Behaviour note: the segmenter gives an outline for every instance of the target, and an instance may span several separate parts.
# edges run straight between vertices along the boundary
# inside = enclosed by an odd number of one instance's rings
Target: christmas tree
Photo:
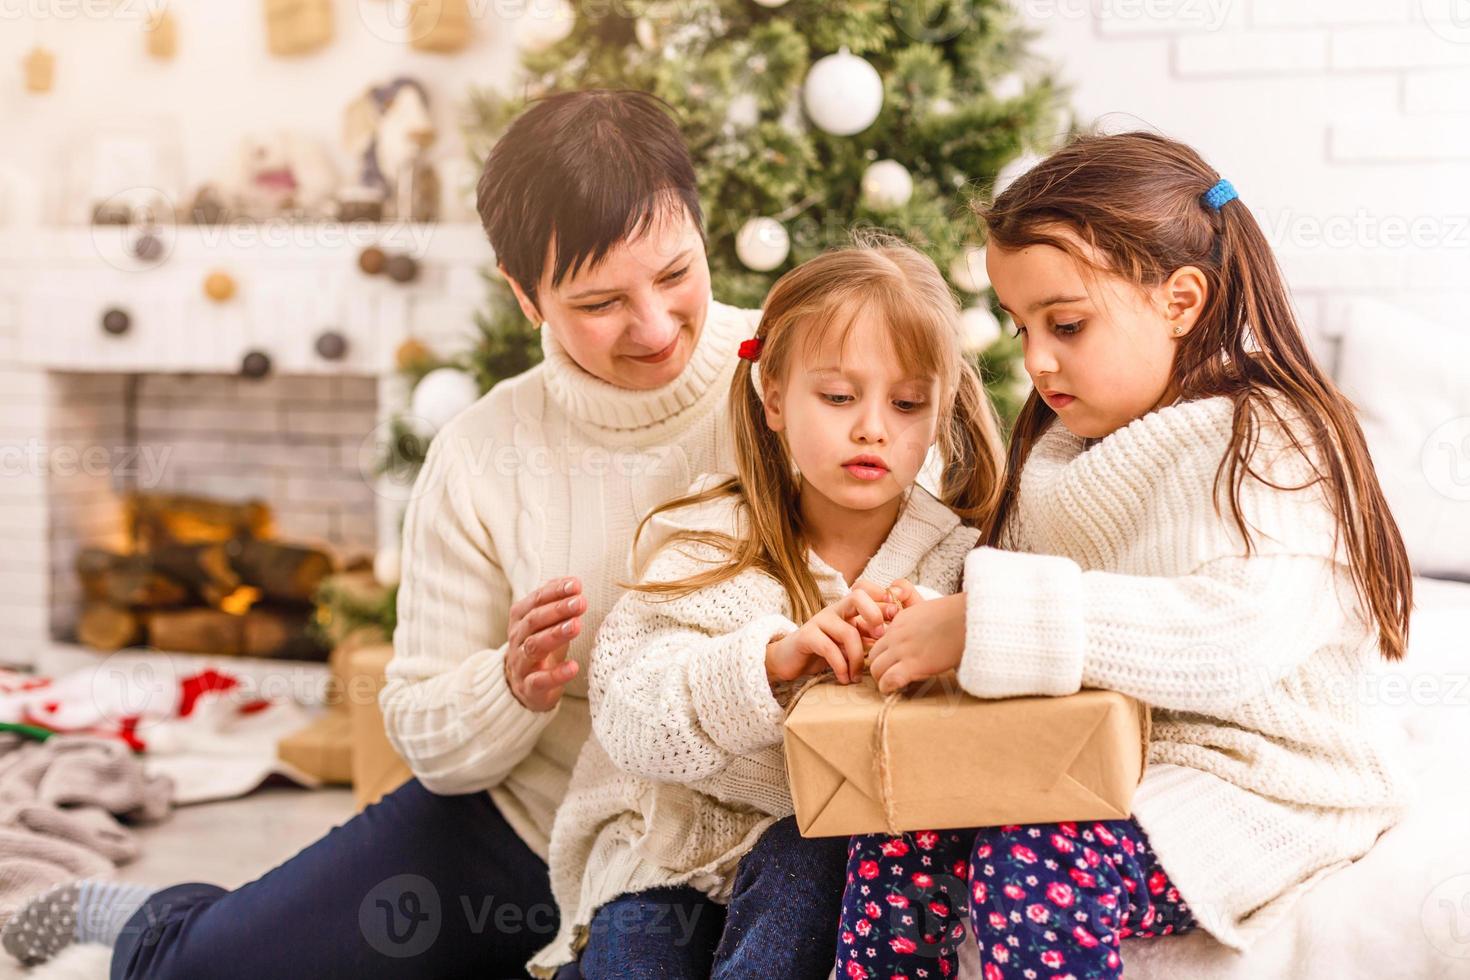
[[[513,97],[490,89],[471,92],[465,128],[467,147],[477,166],[528,101],[558,91],[595,86],[650,91],[671,105],[696,164],[706,216],[714,296],[726,303],[756,308],[781,273],[831,247],[847,243],[854,228],[873,225],[898,233],[933,258],[968,305],[961,332],[1005,423],[1012,419],[1026,393],[1018,342],[1002,332],[985,273],[979,224],[968,208],[973,199],[991,195],[1071,130],[1058,83],[1029,52],[1030,33],[1007,0],[623,0],[572,5],[564,0],[532,0],[521,32],[523,81]],[[486,269],[488,303],[477,319],[476,346],[445,359],[410,342],[399,354],[400,367],[415,389],[415,417],[435,418],[540,361],[540,341],[496,272]],[[382,468],[408,483],[422,463],[433,431],[402,417],[395,421]],[[390,631],[395,588],[377,610],[345,611]],[[459,385],[418,385],[435,372],[459,375]]]
[[[669,103],[695,160],[706,214],[714,295],[723,302],[755,308],[783,271],[849,239],[853,228],[874,225],[897,233],[930,254],[968,303],[962,333],[1004,420],[1010,420],[1022,401],[1017,342],[1002,333],[985,276],[979,225],[968,207],[1067,134],[1060,86],[1028,50],[1032,34],[1007,0],[623,0],[574,8],[563,0],[538,0],[527,7],[520,90],[513,97],[490,89],[470,93],[466,143],[477,164],[529,100],[562,90],[597,87],[642,89]],[[539,344],[503,285],[490,274],[491,299],[481,317],[479,346],[449,362],[473,376],[482,390],[540,360]],[[393,445],[400,474],[420,462],[428,439],[407,430]]]

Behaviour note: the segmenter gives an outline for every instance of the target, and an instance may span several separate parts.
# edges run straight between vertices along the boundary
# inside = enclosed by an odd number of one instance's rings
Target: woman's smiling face
[[[1007,250],[992,243],[987,249],[987,270],[1002,307],[1010,314],[1023,341],[1024,366],[1039,394],[1075,436],[1100,439],[1170,401],[1175,397],[1172,373],[1177,340],[1188,332],[1203,303],[1203,281],[1191,266],[1157,287],[1141,289],[1121,277],[1087,267],[1064,250],[1043,243]],[[1088,248],[1068,230],[1059,231],[1086,254]]]
[[[585,265],[556,286],[550,282],[556,244],[552,240],[535,306],[512,280],[511,284],[526,316],[550,329],[555,340],[580,367],[607,383],[635,391],[658,388],[675,380],[688,364],[702,333],[710,299],[710,278],[703,238],[688,212],[682,208],[661,211],[639,237],[618,243],[596,266]]]

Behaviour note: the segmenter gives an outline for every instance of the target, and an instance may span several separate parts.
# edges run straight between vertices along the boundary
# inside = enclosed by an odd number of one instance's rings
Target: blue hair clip
[[[1202,202],[1212,210],[1218,212],[1227,203],[1238,198],[1239,194],[1231,182],[1227,179],[1221,179],[1202,196]]]

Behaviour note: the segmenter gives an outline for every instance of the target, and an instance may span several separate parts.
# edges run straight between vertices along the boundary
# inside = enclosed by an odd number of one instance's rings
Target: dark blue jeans
[[[153,980],[263,980],[269,978],[368,980],[375,978],[521,978],[526,961],[556,934],[559,922],[545,864],[508,826],[486,792],[444,797],[430,793],[415,778],[260,878],[232,891],[200,883],[175,885],[153,895],[130,919],[115,947],[111,977]]]
[[[773,823],[739,864],[728,910],[690,887],[662,888],[619,897],[598,909],[589,925],[589,941],[581,956],[581,971],[586,980],[736,980],[825,980],[833,967],[846,866],[847,838],[802,839],[793,817]]]

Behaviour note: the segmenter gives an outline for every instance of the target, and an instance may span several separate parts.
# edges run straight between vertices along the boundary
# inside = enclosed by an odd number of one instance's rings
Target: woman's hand
[[[566,660],[569,643],[580,634],[582,627],[581,615],[587,607],[579,579],[573,577],[548,581],[531,594],[511,605],[505,668],[507,682],[514,696],[525,708],[540,712],[549,711],[558,704],[565,686],[578,673],[578,663]]]
[[[897,691],[916,681],[923,680],[958,667],[964,653],[966,604],[964,592],[925,601],[910,589],[911,602],[906,602],[902,611],[888,624],[883,636],[873,645],[870,669],[882,693]]]
[[[817,613],[795,632],[768,644],[765,657],[767,678],[772,681],[789,681],[830,667],[840,683],[849,683],[859,677],[865,657],[864,636],[875,638],[883,636],[887,619],[899,611],[888,592],[865,580],[859,580],[847,595]]]

